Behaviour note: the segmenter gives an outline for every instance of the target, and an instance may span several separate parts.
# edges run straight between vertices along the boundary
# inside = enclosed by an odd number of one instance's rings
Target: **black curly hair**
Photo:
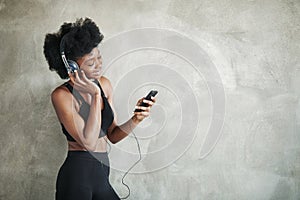
[[[56,71],[62,79],[67,79],[69,78],[68,74],[61,57],[60,52],[60,43],[62,38],[64,37],[64,51],[67,58],[75,61],[86,54],[90,53],[93,48],[97,47],[99,43],[103,40],[104,36],[100,31],[98,27],[91,19],[87,18],[81,18],[72,23],[64,23],[60,28],[58,32],[54,33],[50,33],[46,34],[43,49],[44,47],[44,54],[49,65],[49,69],[52,71]]]

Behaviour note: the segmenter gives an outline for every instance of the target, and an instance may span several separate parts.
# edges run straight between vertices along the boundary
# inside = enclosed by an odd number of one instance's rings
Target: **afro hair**
[[[87,18],[81,18],[77,19],[75,23],[66,23],[66,22],[62,25],[57,33],[47,33],[44,42],[44,54],[49,66],[50,71],[56,71],[60,77],[60,78],[65,79],[69,78],[68,74],[61,57],[60,50],[60,44],[63,37],[64,37],[64,41],[63,46],[65,54],[67,59],[76,61],[81,57],[91,52],[93,48],[97,47],[104,37],[95,23],[91,19]]]

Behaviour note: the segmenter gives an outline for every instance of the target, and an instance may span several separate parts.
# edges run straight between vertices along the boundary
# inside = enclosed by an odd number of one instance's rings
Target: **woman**
[[[50,96],[63,132],[68,140],[68,152],[67,157],[60,169],[58,173],[56,185],[56,200],[80,200],[120,199],[110,184],[109,179],[109,159],[106,151],[107,143],[107,139],[114,144],[126,137],[145,117],[149,116],[150,109],[155,102],[155,97],[150,102],[142,98],[137,101],[136,108],[143,110],[140,112],[134,112],[133,116],[125,123],[117,126],[116,115],[112,106],[113,98],[112,86],[108,78],[102,76],[102,64],[101,55],[97,47],[104,37],[95,23],[89,18],[81,19],[80,18],[74,23],[64,23],[58,32],[46,35],[44,45],[44,53],[49,65],[49,69],[56,71],[61,78],[69,80],[55,89]],[[62,50],[67,59],[75,61],[79,68],[72,73],[67,70],[68,66],[64,64],[62,57]],[[148,103],[148,107],[137,106],[142,102]]]

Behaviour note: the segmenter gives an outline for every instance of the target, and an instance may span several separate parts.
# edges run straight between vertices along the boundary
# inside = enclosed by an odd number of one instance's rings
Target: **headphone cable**
[[[128,194],[124,197],[120,197],[120,199],[127,199],[130,195],[130,189],[128,185],[124,182],[124,179],[131,169],[140,162],[142,157],[141,155],[141,151],[140,147],[139,142],[133,130],[132,129],[132,134],[133,134],[137,144],[139,154],[139,158],[127,171],[123,176],[122,179],[122,184],[127,187],[128,191]],[[109,154],[111,150],[111,146],[107,140],[106,138],[105,140],[109,147],[108,155]],[[130,125],[131,127],[131,124]]]

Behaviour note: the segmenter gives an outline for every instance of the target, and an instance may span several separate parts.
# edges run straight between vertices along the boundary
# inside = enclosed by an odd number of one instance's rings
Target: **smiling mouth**
[[[101,72],[100,70],[93,73],[94,74],[99,75]]]

